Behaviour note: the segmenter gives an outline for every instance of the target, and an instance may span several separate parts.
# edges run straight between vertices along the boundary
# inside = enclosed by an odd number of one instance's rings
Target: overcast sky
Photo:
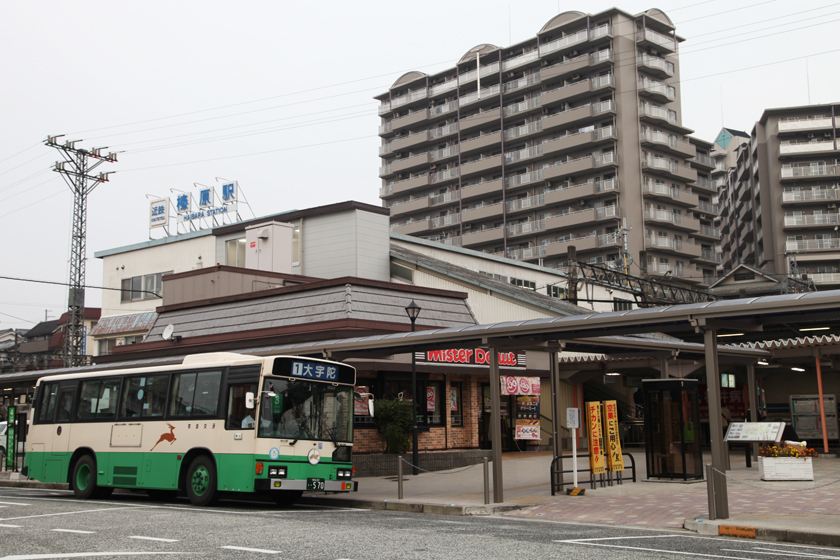
[[[659,3],[537,0],[519,1],[417,1],[224,2],[220,1],[62,2],[0,0],[0,132],[0,228],[3,240],[2,276],[67,283],[72,196],[59,175],[49,170],[59,153],[41,144],[48,134],[65,134],[85,148],[104,146],[121,151],[118,163],[102,165],[98,170],[118,172],[93,192],[89,198],[87,285],[101,286],[102,263],[93,252],[148,240],[148,195],[175,196],[169,189],[197,192],[193,184],[220,185],[214,178],[237,179],[256,216],[350,200],[379,205],[377,104],[371,96],[384,92],[405,71],[437,72],[451,66],[472,47],[486,42],[504,47],[528,39],[556,14],[573,9],[594,14],[614,6],[634,14],[656,6],[667,13],[686,42],[681,45],[683,124],[711,142],[723,125],[749,132],[765,108],[838,102],[840,49],[840,3],[827,1],[663,0]],[[66,310],[66,288],[0,279],[0,328],[30,328],[45,317],[56,318]],[[101,291],[88,289],[87,306],[100,306]]]

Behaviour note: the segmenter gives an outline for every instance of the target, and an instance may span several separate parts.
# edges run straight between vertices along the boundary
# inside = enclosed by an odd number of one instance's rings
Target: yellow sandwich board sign
[[[616,401],[604,401],[604,421],[606,436],[605,452],[607,459],[607,468],[612,472],[619,471],[623,471],[624,467],[618,425],[618,413]]]
[[[601,420],[601,402],[586,402],[586,411],[590,456],[590,463],[591,473],[594,475],[605,473],[605,468],[603,440]]]

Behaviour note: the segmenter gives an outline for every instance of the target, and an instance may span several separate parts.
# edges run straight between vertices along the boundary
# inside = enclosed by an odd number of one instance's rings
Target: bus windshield
[[[341,443],[352,443],[353,388],[348,386],[279,378],[266,378],[263,387],[258,437],[331,441],[336,444]]]

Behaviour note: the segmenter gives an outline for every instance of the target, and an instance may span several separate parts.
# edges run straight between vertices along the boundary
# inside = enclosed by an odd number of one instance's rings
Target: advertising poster
[[[450,387],[450,412],[458,412],[458,390],[454,387]]]
[[[516,397],[516,412],[515,439],[530,440],[540,440],[539,409],[540,403],[540,399],[539,395],[521,395]]]
[[[6,445],[7,454],[6,457],[6,467],[11,470],[15,464],[15,455],[16,451],[15,438],[16,408],[13,406],[8,409],[8,419],[6,437],[7,438]]]
[[[621,445],[619,436],[618,413],[616,401],[604,401],[604,414],[606,437],[606,446],[607,468],[612,472],[623,471],[624,468]]]
[[[369,392],[369,387],[359,386],[355,388],[354,397],[354,415],[359,416],[369,416],[369,408],[367,396]]]
[[[602,429],[601,420],[601,406],[600,402],[586,402],[586,416],[587,428],[590,445],[590,467],[593,475],[602,474],[606,473],[605,466]]]
[[[427,412],[435,412],[436,396],[436,388],[433,386],[427,386],[427,400],[426,398],[427,405]]]

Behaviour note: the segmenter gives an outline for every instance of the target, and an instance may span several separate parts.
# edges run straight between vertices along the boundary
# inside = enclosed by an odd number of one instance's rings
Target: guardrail
[[[623,480],[630,480],[637,483],[635,459],[630,453],[623,453],[622,456],[630,457],[630,468],[632,473],[632,477],[622,477],[623,471],[617,471],[614,478],[611,472],[607,471],[606,476],[602,473],[597,479],[592,473],[591,468],[583,469],[578,469],[578,472],[590,472],[589,481],[592,489],[596,489],[596,483],[600,483],[601,487],[608,485],[612,486],[614,481],[618,484],[622,484]],[[574,469],[566,470],[555,470],[557,461],[564,459],[573,459],[573,455],[563,455],[554,457],[550,466],[551,494],[553,497],[558,489],[562,490],[564,486],[573,484],[573,482],[565,482],[562,475],[568,473],[574,472]],[[591,457],[587,454],[585,455],[577,455],[578,459]]]

